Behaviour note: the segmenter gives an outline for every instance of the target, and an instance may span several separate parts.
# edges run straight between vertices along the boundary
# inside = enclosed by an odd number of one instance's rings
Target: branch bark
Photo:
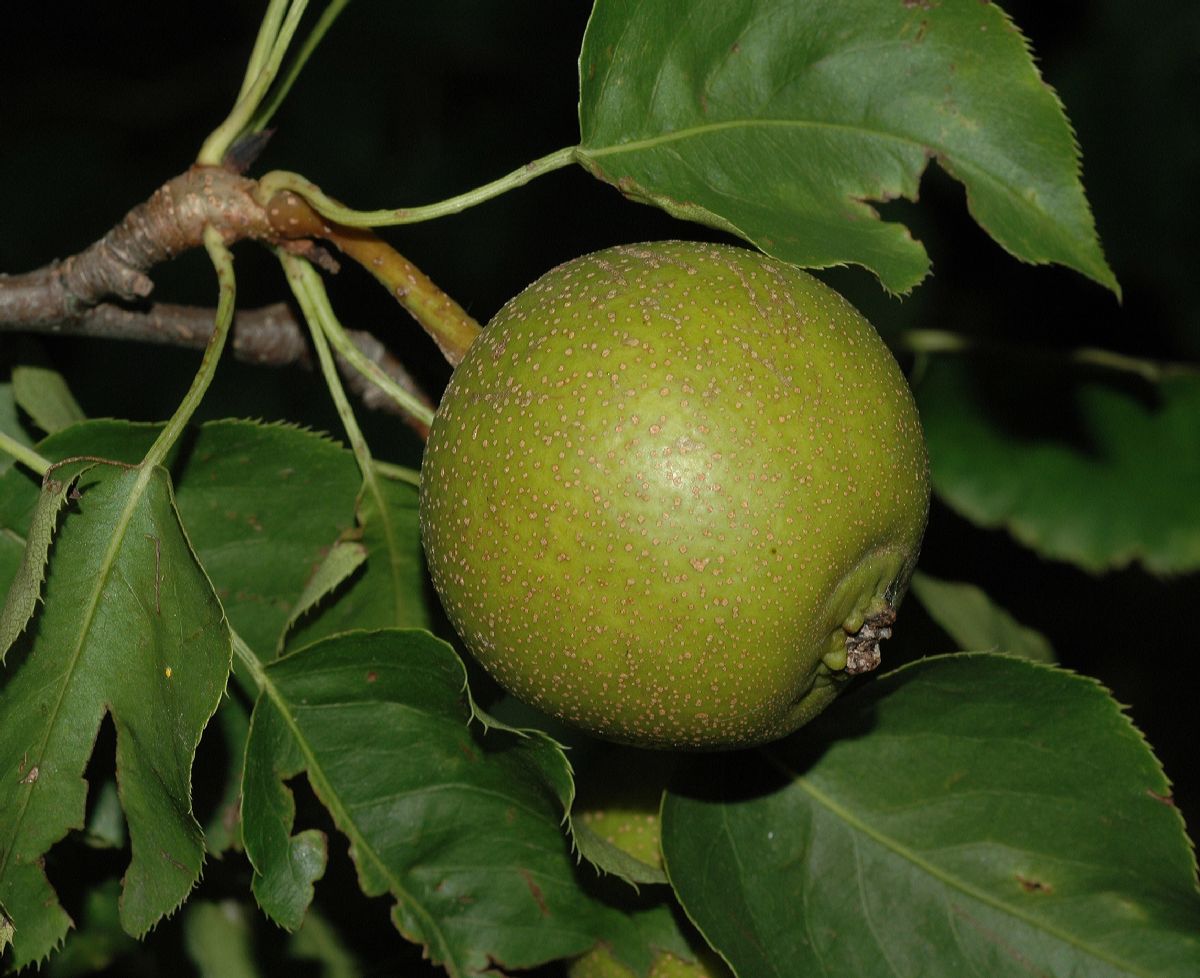
[[[201,246],[205,225],[216,227],[228,244],[245,239],[276,241],[280,240],[265,211],[253,196],[254,181],[221,168],[195,167],[165,183],[149,199],[132,209],[114,228],[82,252],[32,272],[16,275],[0,275],[0,322],[35,330],[74,319],[87,309],[112,296],[126,300],[145,299],[154,287],[147,273],[155,265],[189,249]]]
[[[0,330],[129,339],[202,349],[212,331],[212,312],[200,308],[163,304],[135,310],[106,300],[114,297],[128,301],[147,299],[154,287],[148,273],[157,264],[202,244],[205,226],[217,228],[226,244],[249,239],[284,248],[336,272],[336,263],[313,239],[325,238],[369,271],[434,338],[448,361],[455,365],[479,331],[479,325],[421,272],[373,232],[342,227],[324,219],[293,194],[278,194],[266,207],[257,200],[255,181],[223,167],[196,166],[167,182],[98,241],[80,253],[31,272],[14,275],[0,274]],[[237,314],[234,325],[233,352],[241,360],[266,365],[309,364],[306,334],[287,305],[278,304]],[[356,345],[394,379],[429,403],[397,360],[369,333],[350,331]],[[355,372],[340,364],[349,386],[369,407],[400,413],[384,394]],[[423,434],[425,426],[411,422]]]
[[[110,303],[99,303],[69,319],[37,331],[63,335],[141,342],[204,350],[213,331],[214,309],[162,303],[153,304],[144,310],[136,310]],[[298,367],[310,371],[313,366],[305,328],[286,303],[275,303],[258,309],[242,310],[235,314],[230,347],[233,355],[239,361],[266,367]],[[400,416],[423,440],[428,434],[428,426],[404,412],[391,398],[339,357],[337,365],[348,388],[369,409]],[[356,346],[399,384],[431,408],[435,406],[396,357],[373,335],[365,331],[347,330]],[[0,333],[16,330],[13,325],[0,321]]]

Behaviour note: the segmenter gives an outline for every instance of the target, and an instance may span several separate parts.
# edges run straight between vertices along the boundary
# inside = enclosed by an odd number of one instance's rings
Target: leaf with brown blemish
[[[933,974],[1027,978],[1031,975],[1188,978],[1200,973],[1200,904],[1194,856],[1178,810],[1161,802],[1170,785],[1147,744],[1105,690],[1089,679],[1012,656],[967,654],[926,659],[884,676],[841,700],[799,734],[750,757],[743,755],[705,767],[704,780],[668,793],[663,809],[663,847],[668,875],[690,917],[742,976]]]

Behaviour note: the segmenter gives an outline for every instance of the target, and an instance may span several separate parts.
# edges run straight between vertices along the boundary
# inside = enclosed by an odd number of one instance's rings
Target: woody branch
[[[198,307],[145,303],[154,286],[148,274],[154,266],[202,243],[205,226],[216,228],[228,245],[246,239],[281,247],[334,271],[338,264],[314,239],[326,239],[370,271],[436,340],[449,361],[455,364],[479,328],[472,318],[397,252],[370,231],[342,228],[323,219],[292,194],[280,195],[265,206],[255,197],[256,182],[226,168],[197,166],[173,178],[131,211],[102,238],[76,255],[24,274],[0,275],[0,332],[51,333],[143,341],[202,348],[212,331],[212,312]],[[308,365],[308,349],[303,330],[288,305],[279,304],[239,313],[234,324],[233,353],[241,360],[268,365]],[[370,333],[352,332],[356,345],[400,383],[416,393],[416,387],[400,364]],[[390,401],[353,371],[345,370],[353,388],[369,406],[388,410]]]

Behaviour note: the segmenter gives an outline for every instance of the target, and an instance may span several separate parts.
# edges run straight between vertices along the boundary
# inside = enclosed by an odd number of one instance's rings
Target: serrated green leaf
[[[270,657],[296,602],[330,546],[351,526],[359,479],[352,455],[345,448],[318,434],[289,426],[225,420],[204,425],[177,479],[180,516],[236,630],[261,657]]]
[[[70,932],[63,948],[51,957],[43,970],[50,978],[76,978],[101,972],[123,956],[137,951],[138,943],[121,929],[119,914],[120,883],[116,878],[107,880],[89,889],[85,897],[79,927]],[[126,974],[137,973],[136,969],[127,969]]]
[[[42,587],[49,550],[60,512],[78,477],[94,466],[92,462],[70,466],[44,482],[31,518],[26,544],[20,564],[10,583],[5,602],[0,612],[0,664],[4,663],[9,650],[26,627],[34,612]]]
[[[603,871],[635,884],[666,883],[659,845],[661,800],[669,779],[679,765],[679,754],[609,745],[586,756],[576,767],[576,795],[571,812],[574,837],[581,855]]]
[[[25,553],[25,539],[6,527],[0,526],[0,592],[7,593],[16,577]]]
[[[1042,634],[1017,622],[1011,615],[992,601],[984,591],[970,584],[942,580],[917,571],[910,582],[911,593],[924,607],[930,616],[957,644],[958,649],[965,651],[986,651],[1007,653],[1048,664],[1057,663],[1054,649]]]
[[[324,875],[327,859],[327,840],[323,832],[310,829],[293,834],[295,811],[294,795],[284,782],[305,771],[305,757],[284,716],[269,698],[261,697],[255,708],[246,745],[242,782],[242,844],[256,872],[251,886],[260,908],[280,926],[293,931],[300,926],[313,898],[313,884]]]
[[[105,459],[132,465],[140,461],[160,430],[160,426],[102,419],[82,422],[46,438],[34,446],[43,456],[52,462],[78,457],[90,460]],[[0,472],[0,525],[6,533],[19,541],[23,550],[34,511],[39,502],[40,484],[34,477],[18,468]]]
[[[319,640],[351,630],[393,627],[427,627],[431,621],[425,597],[425,570],[419,530],[417,489],[409,484],[376,476],[364,484],[358,511],[359,528],[347,534],[342,542],[361,544],[367,555],[365,565],[294,625],[285,642],[286,650],[294,650]]]
[[[604,932],[600,944],[580,959],[570,971],[573,978],[708,978],[728,978],[729,972],[697,931],[688,922],[669,890],[657,888],[634,901],[627,897],[618,901],[626,904],[627,914],[617,919],[616,926]]]
[[[231,420],[208,423],[196,431],[181,460],[175,459],[177,504],[187,533],[235,628],[262,657],[270,655],[297,600],[336,539],[352,525],[360,480],[352,454],[323,435],[286,425]],[[42,440],[36,448],[51,461],[73,456],[96,456],[134,464],[141,459],[159,432],[160,426],[108,420],[82,422]],[[36,496],[32,482],[17,471],[0,476],[0,526],[25,533]],[[5,551],[0,539],[0,571]]]
[[[646,862],[632,855],[595,830],[588,824],[588,820],[573,813],[571,823],[573,838],[580,855],[599,870],[636,885],[647,884],[658,884],[667,882],[665,874],[660,867]]]
[[[936,3],[869,0],[696,0],[684,10],[670,0],[598,0],[587,28],[580,60],[580,162],[631,198],[656,205],[677,216],[732,231],[776,257],[810,268],[854,262],[875,271],[889,291],[907,292],[927,274],[930,259],[901,224],[881,221],[867,202],[916,197],[920,176],[931,156],[965,185],[971,214],[1001,245],[1023,261],[1064,263],[1115,291],[1118,285],[1101,252],[1079,177],[1079,157],[1072,131],[1053,92],[1043,83],[1021,34],[998,5],[969,0],[942,0]]]
[[[1200,903],[1193,855],[1160,765],[1114,701],[1093,681],[1010,656],[975,654],[924,660],[883,677],[837,704],[798,735],[756,756],[767,773],[761,781],[747,777],[756,757],[731,757],[703,788],[666,798],[663,843],[669,875],[689,915],[745,978],[802,974],[950,976],[1068,975],[1186,978],[1200,972]]]
[[[32,476],[13,465],[10,457],[0,451],[0,592],[7,592],[16,576],[25,552],[29,518],[39,499],[39,486]],[[21,444],[32,448],[32,441],[19,423],[10,383],[0,383],[0,431],[17,440]]]
[[[467,726],[472,713],[462,663],[448,645],[419,629],[347,633],[270,663],[265,670],[269,692],[256,707],[248,753],[243,817],[246,849],[259,872],[271,873],[286,852],[281,845],[264,852],[258,845],[260,828],[273,819],[286,824],[274,829],[277,838],[293,831],[289,818],[280,819],[268,792],[251,779],[286,777],[293,766],[276,762],[271,753],[298,750],[314,790],[348,840],[364,894],[392,896],[396,925],[406,937],[425,946],[431,958],[453,976],[471,975],[497,961],[518,969],[584,951],[617,912],[593,900],[580,888],[562,822],[571,778],[561,751],[548,739],[495,728],[485,733]],[[295,748],[273,744],[281,725],[295,738]]]
[[[61,374],[49,368],[37,366],[18,366],[13,368],[11,376],[14,397],[18,406],[28,414],[33,423],[48,433],[53,433],[85,419],[85,414],[74,398]]]
[[[96,465],[78,483],[82,497],[57,532],[45,584],[43,611],[35,618],[0,695],[0,769],[8,785],[0,811],[0,901],[15,922],[14,963],[18,968],[43,957],[61,941],[70,923],[43,871],[42,856],[71,828],[82,828],[87,786],[82,777],[103,715],[111,714],[117,733],[117,772],[133,853],[124,879],[121,918],[126,931],[139,936],[184,899],[198,877],[203,858],[203,838],[191,812],[191,766],[198,740],[224,689],[230,665],[231,640],[219,604],[181,529],[165,471]]]
[[[282,653],[292,627],[361,568],[368,556],[367,548],[359,541],[340,541],[334,545],[304,587],[285,624],[278,643],[277,652]]]
[[[929,448],[933,490],[958,513],[983,526],[1003,528],[1042,556],[1071,562],[1093,572],[1139,562],[1158,574],[1200,569],[1200,421],[1200,375],[1171,375],[1156,383],[1118,371],[1083,372],[1061,364],[1038,364],[1012,358],[932,357],[914,385]]]
[[[34,446],[52,462],[75,456],[84,456],[107,459],[132,465],[139,463],[161,431],[162,426],[156,423],[134,422],[111,419],[88,419],[49,435]]]
[[[254,959],[251,925],[247,908],[233,900],[216,901],[193,901],[185,910],[183,928],[185,949],[200,978],[260,978]]]

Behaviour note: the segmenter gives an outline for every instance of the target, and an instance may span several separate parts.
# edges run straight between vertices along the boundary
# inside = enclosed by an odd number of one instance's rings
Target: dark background
[[[1200,250],[1192,195],[1199,170],[1200,6],[1188,0],[1135,5],[1123,0],[1005,1],[1004,6],[1031,39],[1044,74],[1062,96],[1084,151],[1084,179],[1107,254],[1124,289],[1124,304],[1071,271],[1019,265],[968,219],[961,189],[931,166],[918,203],[892,202],[883,212],[909,222],[934,259],[934,275],[904,302],[889,298],[863,270],[837,270],[823,276],[859,305],[885,336],[906,325],[958,330],[1053,348],[1088,345],[1162,359],[1200,360],[1200,314],[1193,295]],[[432,4],[360,0],[348,7],[276,119],[278,132],[255,170],[296,169],[348,203],[366,208],[427,203],[472,188],[576,139],[576,57],[589,5],[561,0],[445,0]],[[0,20],[0,271],[23,271],[83,248],[162,182],[189,165],[201,141],[232,104],[264,2],[30,4]],[[1024,623],[1044,631],[1069,667],[1099,678],[1125,704],[1162,759],[1193,832],[1200,821],[1200,773],[1195,762],[1194,622],[1200,601],[1197,575],[1162,580],[1134,568],[1100,576],[1041,560],[999,532],[980,531],[935,503],[921,565],[931,574],[976,582]],[[713,233],[627,201],[572,167],[456,217],[386,232],[389,239],[481,320],[553,264],[612,243],[672,237],[717,238]],[[197,355],[160,348],[50,339],[40,341],[90,414],[159,419],[169,415],[192,375]],[[287,417],[338,430],[319,383],[295,371],[265,371],[227,364],[206,403],[209,414]],[[350,267],[330,287],[346,326],[374,329],[436,393],[449,374],[428,340],[365,275]],[[159,299],[211,303],[216,293],[203,255],[191,254],[155,272]],[[240,300],[248,307],[286,296],[276,263],[257,248],[237,248]],[[415,465],[421,446],[394,418],[369,418],[368,435],[379,453]],[[950,643],[910,601],[901,646],[906,653],[949,651]],[[390,969],[405,954],[376,900],[356,913],[383,946],[371,950]],[[324,887],[353,891],[344,859]],[[1171,478],[1170,458],[1146,479]]]

